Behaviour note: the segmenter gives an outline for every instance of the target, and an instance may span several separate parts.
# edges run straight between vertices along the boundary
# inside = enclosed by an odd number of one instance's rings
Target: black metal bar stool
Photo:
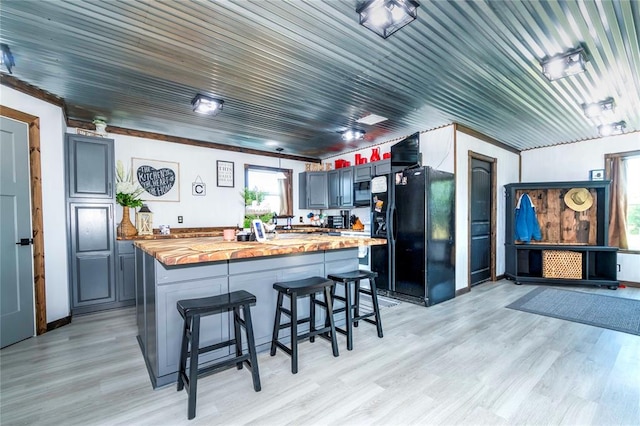
[[[360,320],[366,321],[372,324],[376,325],[378,337],[382,338],[383,334],[376,288],[375,279],[378,275],[377,273],[365,270],[356,270],[343,273],[332,274],[328,275],[328,279],[333,280],[336,284],[340,283],[344,284],[345,296],[335,295],[335,286],[332,290],[332,299],[344,302],[344,306],[339,308],[334,308],[333,312],[336,313],[346,312],[346,329],[336,327],[336,331],[347,336],[347,350],[353,350],[353,326],[357,327]],[[372,299],[373,311],[360,315],[360,293],[369,295]],[[370,289],[361,287],[360,281],[364,279],[368,279],[370,283]],[[351,284],[354,283],[354,296],[352,301],[351,290]],[[374,317],[373,320],[368,317]]]
[[[273,288],[278,291],[278,296],[270,355],[275,356],[277,347],[291,356],[291,372],[296,375],[298,368],[298,351],[297,342],[309,338],[312,343],[317,335],[329,333],[334,357],[339,356],[334,322],[332,312],[332,301],[331,294],[335,282],[322,277],[311,277],[303,279],[292,281],[274,283]],[[309,295],[310,301],[310,316],[299,320],[297,310],[297,298]],[[326,309],[328,321],[323,328],[316,329],[316,322],[315,309],[317,305]],[[291,344],[290,348],[279,341],[279,331],[288,327],[291,331]],[[310,324],[308,333],[298,335],[298,325],[306,322]],[[290,297],[290,310],[282,307],[285,294]],[[281,324],[281,316],[284,312],[290,318],[289,322]],[[316,299],[316,293],[324,293],[324,301]]]
[[[178,391],[185,388],[188,394],[188,420],[194,419],[196,411],[197,380],[199,376],[213,373],[234,364],[241,370],[244,362],[251,368],[254,388],[257,393],[261,388],[250,310],[250,305],[255,305],[256,297],[247,291],[241,290],[211,297],[181,300],[177,302],[177,308],[184,321],[177,386]],[[233,309],[234,325],[234,338],[202,348],[200,348],[200,319],[204,316],[228,312]],[[199,355],[231,345],[235,345],[235,357],[218,362],[199,369],[198,364]],[[248,352],[243,354],[242,348],[241,327],[245,329],[248,346]],[[186,371],[187,357],[190,359],[188,375]],[[243,312],[243,320],[240,315],[241,308]]]

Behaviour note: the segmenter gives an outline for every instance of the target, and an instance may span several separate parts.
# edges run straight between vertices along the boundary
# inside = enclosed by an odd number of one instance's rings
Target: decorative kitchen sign
[[[202,180],[200,176],[198,175],[196,179],[192,184],[192,195],[195,196],[205,196],[206,194],[206,185]]]
[[[132,169],[136,183],[145,190],[141,195],[141,199],[147,201],[179,201],[179,163],[137,158],[132,158]]]
[[[232,162],[223,161],[217,160],[217,187],[234,187],[234,163]]]

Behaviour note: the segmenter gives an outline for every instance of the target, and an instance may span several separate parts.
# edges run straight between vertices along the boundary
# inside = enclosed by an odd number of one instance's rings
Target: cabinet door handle
[[[123,268],[123,259],[121,256],[119,260],[120,265],[120,269],[122,272]]]

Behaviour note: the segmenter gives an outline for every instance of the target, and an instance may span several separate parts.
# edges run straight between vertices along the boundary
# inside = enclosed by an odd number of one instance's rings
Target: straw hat
[[[579,212],[584,211],[588,209],[592,206],[593,202],[593,198],[590,192],[585,188],[572,188],[565,194],[564,199],[567,206],[573,210]]]

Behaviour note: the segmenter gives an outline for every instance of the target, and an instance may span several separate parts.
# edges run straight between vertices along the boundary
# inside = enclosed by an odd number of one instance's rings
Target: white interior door
[[[34,335],[34,293],[32,241],[29,168],[28,133],[27,124],[12,120],[4,117],[0,117],[0,246],[1,253],[0,268],[0,347],[4,347],[25,339]]]

